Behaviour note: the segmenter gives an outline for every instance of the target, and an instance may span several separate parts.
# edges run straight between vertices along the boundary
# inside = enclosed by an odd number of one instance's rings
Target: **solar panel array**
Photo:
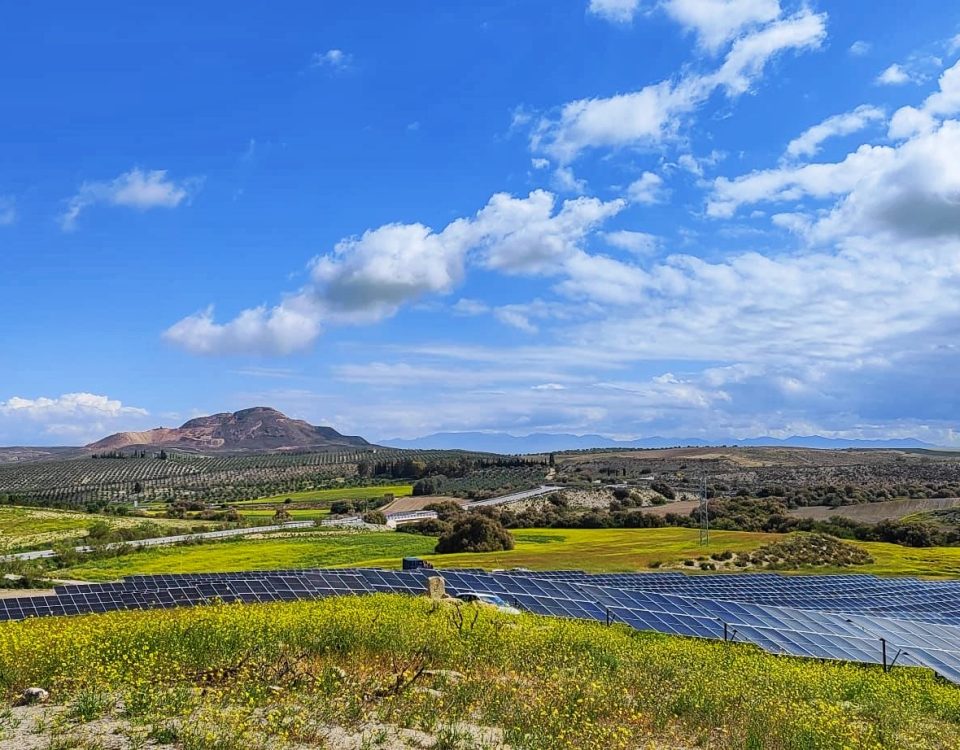
[[[770,574],[687,575],[680,573],[589,574],[581,571],[507,571],[455,570],[308,569],[134,576],[117,583],[58,585],[53,595],[0,599],[0,620],[18,620],[32,617],[81,614],[126,609],[174,608],[214,602],[273,602],[381,592],[422,594],[429,575],[442,575],[450,594],[494,593],[523,611],[568,618],[623,623],[641,630],[754,644],[772,653],[833,660],[926,667],[960,685],[960,581],[934,582],[908,578],[885,579],[867,575],[789,576]]]

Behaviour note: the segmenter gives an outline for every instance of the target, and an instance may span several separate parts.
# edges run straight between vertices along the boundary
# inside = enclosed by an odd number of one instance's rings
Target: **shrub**
[[[479,552],[499,551],[513,549],[514,543],[512,535],[497,520],[481,514],[462,515],[454,521],[450,530],[439,538],[435,553]]]
[[[440,537],[452,530],[452,523],[438,519],[427,519],[419,522],[399,525],[397,529],[398,532]]]
[[[439,519],[445,521],[450,521],[464,513],[463,509],[458,503],[448,500],[428,504],[423,509],[436,512]]]
[[[674,500],[676,496],[674,490],[668,485],[666,483],[657,481],[651,484],[651,489],[669,500]]]
[[[414,496],[438,495],[442,490],[443,485],[447,477],[440,475],[435,476],[426,477],[419,480],[413,485],[412,492]]]
[[[381,525],[386,525],[387,521],[386,515],[382,511],[376,510],[363,513],[362,519],[366,524]]]

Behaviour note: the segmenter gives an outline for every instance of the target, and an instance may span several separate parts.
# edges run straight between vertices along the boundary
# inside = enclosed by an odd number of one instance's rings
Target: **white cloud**
[[[876,79],[876,83],[883,85],[901,85],[910,82],[911,78],[907,71],[899,64],[895,63],[885,69]]]
[[[957,34],[948,42],[947,47],[947,53],[951,55],[956,53],[956,52],[960,51],[960,34]]]
[[[256,353],[261,354],[287,354],[307,348],[314,342],[321,332],[321,320],[319,314],[307,304],[302,305],[307,309],[298,310],[295,302],[292,309],[286,302],[272,308],[262,306],[245,310],[230,322],[221,324],[214,321],[211,307],[180,320],[165,331],[163,337],[168,341],[194,354],[209,355],[222,355]]]
[[[781,13],[779,0],[665,0],[664,7],[668,15],[686,28],[695,32],[702,47],[712,52],[716,51],[724,44],[737,36],[746,28],[770,22],[778,18]]]
[[[80,392],[53,397],[26,398],[14,396],[5,401],[0,401],[0,436],[6,441],[18,441],[27,436],[36,436],[38,427],[48,438],[44,442],[54,438],[59,442],[89,442],[104,435],[109,430],[116,430],[119,422],[138,421],[149,414],[145,409],[123,405],[121,401],[96,394]]]
[[[555,212],[555,196],[539,189],[522,200],[503,193],[494,195],[486,207],[479,212],[475,218],[459,226],[470,238],[479,255],[480,262],[487,268],[511,274],[555,274],[561,272],[563,263],[578,252],[581,241],[604,221],[620,212],[626,206],[623,200],[604,202],[594,198],[583,197],[565,201]],[[456,222],[448,227],[448,231],[460,223]]]
[[[640,0],[590,0],[588,11],[593,14],[615,23],[630,23],[640,8]]]
[[[338,243],[333,253],[316,258],[312,263],[313,295],[323,300],[325,306],[332,312],[376,320],[393,314],[400,305],[432,293],[448,293],[462,280],[464,257],[467,247],[457,227],[452,225],[439,234],[421,224],[389,224],[365,232],[359,237],[348,238]]]
[[[586,182],[582,179],[577,178],[572,169],[568,166],[556,168],[553,174],[552,182],[555,188],[561,192],[575,193],[582,194],[586,189]]]
[[[654,204],[660,202],[664,199],[663,179],[655,173],[649,172],[645,172],[636,180],[631,183],[627,189],[627,196],[631,203],[640,204]]]
[[[538,157],[531,159],[531,166],[535,169],[540,170],[548,168],[550,165],[550,161],[547,159]]]
[[[560,274],[567,260],[580,251],[580,243],[604,221],[624,208],[624,200],[605,202],[590,197],[564,201],[557,211],[555,195],[539,189],[522,198],[497,193],[474,217],[457,219],[438,233],[421,224],[389,224],[342,241],[329,253],[312,260],[310,283],[272,308],[261,306],[245,310],[227,323],[215,322],[211,307],[182,319],[164,332],[165,339],[196,354],[230,354],[243,353],[286,354],[312,346],[325,324],[370,323],[395,314],[400,307],[428,295],[449,293],[462,281],[469,253],[472,263],[507,274]]]
[[[74,229],[81,213],[92,206],[100,204],[132,208],[141,211],[157,208],[175,208],[189,199],[203,181],[198,178],[188,178],[179,182],[168,179],[166,170],[147,171],[135,168],[110,181],[85,182],[67,204],[67,208],[60,218],[61,227],[66,231]]]
[[[651,255],[657,248],[660,240],[654,235],[642,232],[623,230],[603,233],[603,238],[610,246],[625,250],[639,256]]]
[[[504,324],[517,329],[525,333],[533,334],[538,333],[539,329],[522,310],[512,308],[511,306],[504,306],[495,310],[494,314],[497,319]]]
[[[811,232],[816,239],[824,240],[852,235],[884,235],[904,242],[918,237],[930,241],[937,239],[960,239],[960,164],[954,156],[960,152],[960,121],[949,120],[933,131],[919,135],[905,142],[877,162],[858,179],[840,203],[817,222]]]
[[[932,130],[936,127],[940,117],[960,113],[960,62],[958,62],[942,73],[938,81],[938,90],[926,98],[919,108],[908,106],[900,108],[891,119],[888,135],[892,138],[900,139],[909,137]]]
[[[461,298],[451,308],[454,314],[464,316],[475,316],[487,313],[490,309],[486,303],[478,300],[466,298]]]
[[[849,48],[849,54],[856,57],[861,57],[867,55],[873,46],[868,42],[861,40],[853,42]]]
[[[863,129],[873,122],[882,121],[885,117],[884,111],[880,108],[868,105],[861,105],[852,111],[832,116],[806,130],[799,136],[788,144],[786,151],[790,157],[813,156],[819,152],[821,144],[827,139],[838,136],[851,134]]]
[[[0,195],[0,226],[8,226],[13,224],[17,218],[17,214],[16,205],[14,199]]]
[[[895,152],[891,147],[863,145],[839,163],[809,164],[797,167],[789,166],[768,170],[757,171],[731,180],[722,176],[717,179],[707,205],[707,215],[720,218],[731,217],[741,205],[762,202],[794,201],[808,195],[820,199],[848,193],[864,175],[877,169],[880,164],[893,158]]]
[[[768,62],[783,51],[819,48],[825,36],[825,15],[804,10],[793,16],[776,21],[755,32],[736,39],[720,68],[706,75],[688,74],[675,81],[665,81],[647,86],[639,91],[602,98],[583,99],[564,104],[557,119],[541,118],[531,138],[531,147],[552,157],[563,164],[571,162],[586,148],[652,147],[675,135],[684,116],[697,108],[717,89],[723,89],[729,99],[744,94],[760,76]]]
[[[324,52],[317,52],[312,56],[310,66],[314,68],[325,68],[336,71],[341,71],[349,68],[352,64],[353,56],[339,49],[330,49]]]

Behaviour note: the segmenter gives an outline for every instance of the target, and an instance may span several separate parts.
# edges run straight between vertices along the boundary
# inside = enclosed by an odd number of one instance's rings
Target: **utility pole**
[[[700,500],[699,508],[700,516],[700,529],[699,542],[701,546],[709,545],[709,520],[706,481],[705,474],[701,473]]]

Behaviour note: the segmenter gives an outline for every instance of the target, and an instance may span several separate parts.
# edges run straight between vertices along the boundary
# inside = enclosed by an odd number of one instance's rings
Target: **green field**
[[[107,580],[137,573],[219,571],[270,568],[361,566],[399,567],[400,559],[407,555],[421,556],[440,567],[527,567],[537,569],[578,568],[594,571],[623,571],[645,569],[654,561],[668,562],[726,549],[748,550],[774,539],[776,535],[739,532],[715,532],[710,548],[699,547],[697,530],[668,528],[664,529],[569,530],[519,530],[514,533],[516,548],[510,552],[440,555],[432,554],[436,539],[415,535],[386,532],[305,532],[281,538],[228,541],[182,547],[143,550],[117,558],[96,561],[64,571],[63,576],[80,579]]]
[[[726,550],[747,552],[781,537],[775,534],[717,531],[711,533],[711,546],[701,548],[697,530],[681,528],[654,529],[600,529],[580,530],[531,529],[515,531],[516,548],[509,552],[439,555],[431,553],[436,539],[414,535],[385,532],[307,531],[258,539],[243,539],[177,547],[146,549],[115,558],[94,561],[63,571],[65,577],[94,580],[110,580],[139,573],[224,571],[254,569],[355,566],[398,567],[402,556],[419,555],[439,567],[459,567],[555,569],[582,569],[593,572],[649,570],[652,562],[669,563]],[[960,576],[960,548],[912,548],[882,543],[860,543],[874,557],[874,563],[856,567],[856,572],[885,575]],[[850,570],[816,568],[815,572],[846,572]]]
[[[329,509],[321,508],[315,509],[286,509],[286,512],[291,516],[291,520],[297,521],[304,520],[314,520],[318,521],[328,517],[330,513]],[[261,521],[271,521],[275,513],[275,509],[257,509],[241,508],[237,510],[241,517],[246,518],[257,519]]]
[[[98,522],[103,522],[114,528],[130,528],[146,521],[164,526],[211,525],[203,522],[134,517],[121,517],[80,512],[15,506],[0,506],[0,552],[44,547],[72,540],[80,541],[86,534],[89,527]]]
[[[306,502],[332,502],[337,500],[358,499],[372,499],[379,498],[386,494],[392,494],[396,497],[404,497],[412,495],[412,484],[400,484],[398,485],[377,485],[361,487],[351,487],[311,490],[287,493],[232,503],[237,506],[282,503],[289,498],[295,503]]]

